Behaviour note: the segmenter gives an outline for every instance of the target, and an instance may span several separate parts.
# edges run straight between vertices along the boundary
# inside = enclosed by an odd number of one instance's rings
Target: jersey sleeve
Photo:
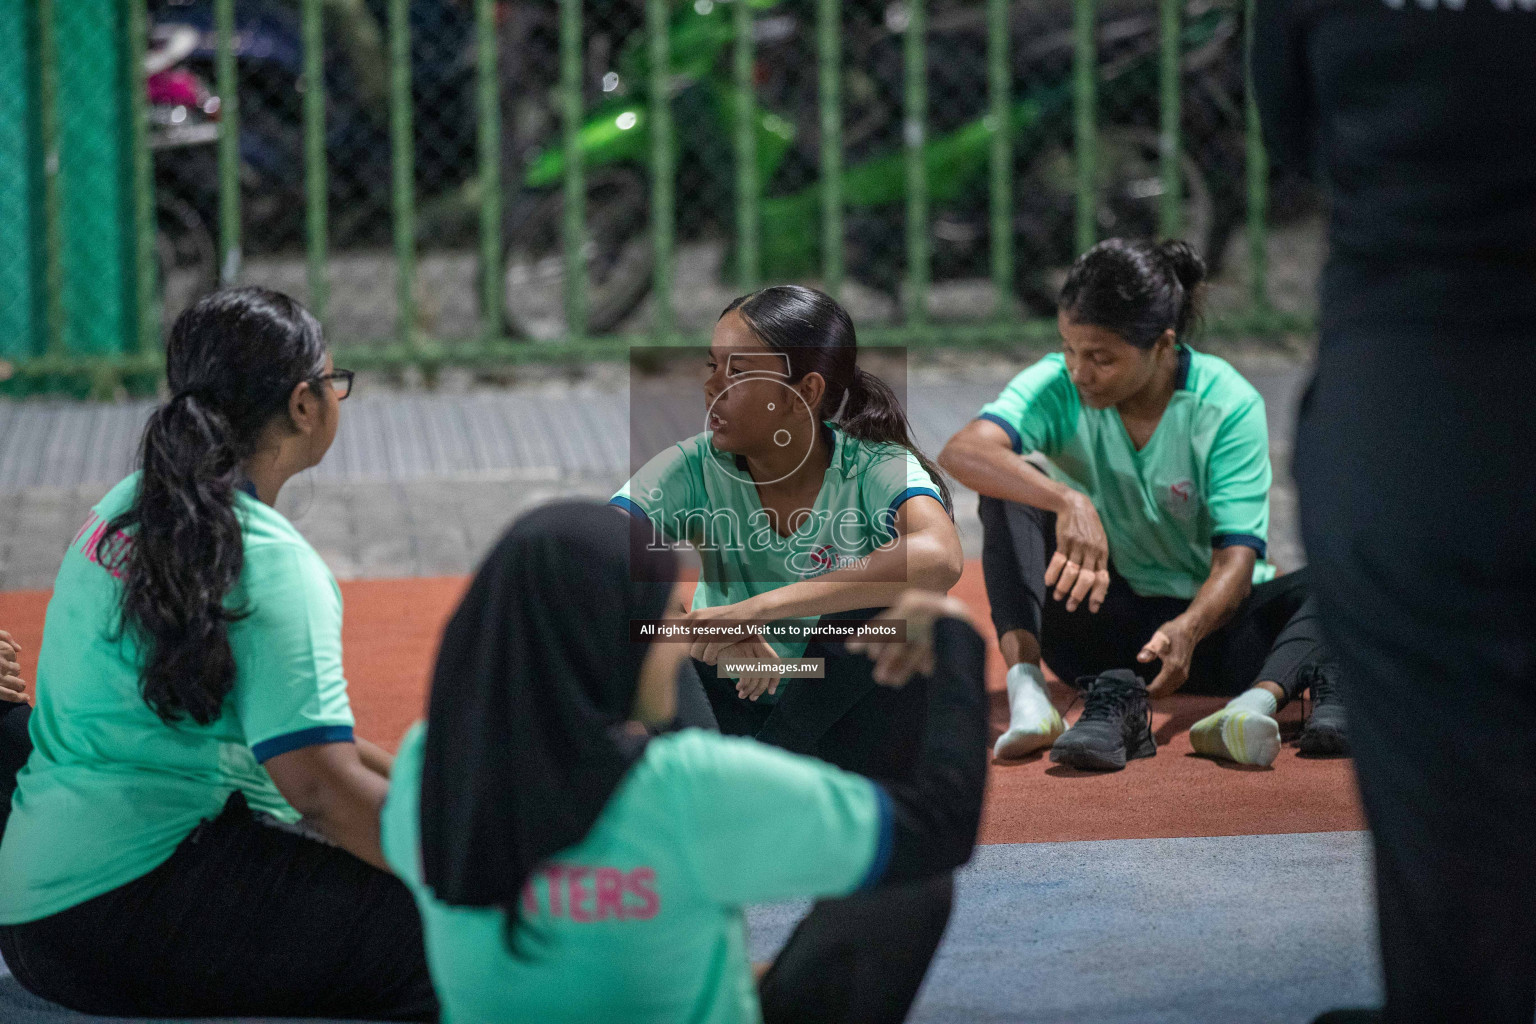
[[[994,422],[1006,432],[1016,453],[1039,452],[1048,456],[1058,453],[1075,429],[1078,406],[1077,394],[1062,360],[1056,356],[1049,356],[1028,367],[1013,378],[996,399],[982,407],[977,418]]]
[[[694,463],[682,445],[673,445],[650,460],[619,489],[609,502],[635,515],[649,518],[669,541],[686,541],[686,521],[688,512],[702,508],[704,504]]]
[[[893,538],[896,514],[903,504],[915,497],[926,496],[943,504],[942,492],[937,483],[913,453],[905,448],[892,445],[888,453],[872,462],[861,476],[860,498],[863,521],[874,525],[883,542]]]
[[[740,905],[794,898],[845,894],[880,877],[890,856],[892,822],[889,798],[876,783],[809,757],[792,754],[751,740],[695,733],[680,735],[669,775],[681,801],[679,819],[685,830],[684,841],[704,894],[722,905]]]
[[[1220,548],[1238,544],[1252,547],[1261,559],[1266,556],[1270,490],[1272,477],[1265,410],[1262,398],[1256,397],[1229,414],[1218,428],[1207,463],[1208,508],[1212,524],[1212,547]]]
[[[316,554],[291,543],[248,547],[241,591],[246,616],[230,626],[230,642],[237,670],[232,700],[248,746],[259,763],[301,747],[352,740],[354,723],[342,666],[342,601],[334,579]]]

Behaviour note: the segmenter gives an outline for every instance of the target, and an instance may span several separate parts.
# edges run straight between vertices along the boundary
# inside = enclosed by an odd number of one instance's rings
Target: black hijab
[[[618,510],[598,503],[569,501],[540,507],[518,520],[487,557],[445,631],[433,678],[421,787],[421,847],[425,882],[439,899],[451,905],[515,907],[524,884],[541,862],[585,837],[623,777],[643,751],[645,741],[621,728],[633,710],[640,667],[649,645],[629,642],[630,620],[661,618],[671,586],[659,581],[676,579],[676,555],[631,541],[635,520]]]

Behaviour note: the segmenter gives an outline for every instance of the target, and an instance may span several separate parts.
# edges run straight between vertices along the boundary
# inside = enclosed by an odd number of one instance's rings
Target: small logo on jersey
[[[825,544],[811,552],[792,555],[790,559],[790,567],[803,579],[809,579],[834,571],[847,568],[865,568],[869,561],[869,555],[861,556],[841,554],[830,544]]]
[[[1195,486],[1192,480],[1184,479],[1171,484],[1168,488],[1164,500],[1165,508],[1171,513],[1178,516],[1187,516],[1194,510],[1196,495]]]

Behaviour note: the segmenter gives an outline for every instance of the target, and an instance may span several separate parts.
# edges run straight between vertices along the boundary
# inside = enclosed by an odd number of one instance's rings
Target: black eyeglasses
[[[337,369],[330,373],[321,375],[314,379],[318,382],[332,381],[338,400],[345,400],[351,394],[355,376],[355,371],[343,369]]]

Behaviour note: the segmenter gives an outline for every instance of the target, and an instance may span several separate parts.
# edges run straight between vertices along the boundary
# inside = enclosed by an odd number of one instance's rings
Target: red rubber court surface
[[[1271,770],[1231,765],[1194,756],[1187,738],[1188,725],[1224,702],[1219,698],[1177,696],[1158,702],[1153,723],[1160,746],[1156,757],[1132,762],[1120,773],[1090,774],[1064,769],[1040,755],[1019,763],[993,763],[981,838],[984,843],[1006,843],[1327,832],[1365,828],[1349,761],[1302,759],[1287,745]],[[344,643],[345,663],[359,734],[392,748],[409,725],[422,715],[439,636],[468,580],[459,577],[348,581],[341,584],[345,605]],[[32,681],[41,639],[48,591],[0,592],[0,624],[22,644],[24,673]],[[1001,655],[989,638],[988,675],[994,737],[1006,727],[1007,714]],[[954,592],[973,608],[984,636],[991,633],[979,562],[972,560]],[[1283,734],[1290,736],[1300,724],[1300,708],[1294,705],[1281,714]],[[1059,708],[1071,699],[1066,687],[1052,684]]]

